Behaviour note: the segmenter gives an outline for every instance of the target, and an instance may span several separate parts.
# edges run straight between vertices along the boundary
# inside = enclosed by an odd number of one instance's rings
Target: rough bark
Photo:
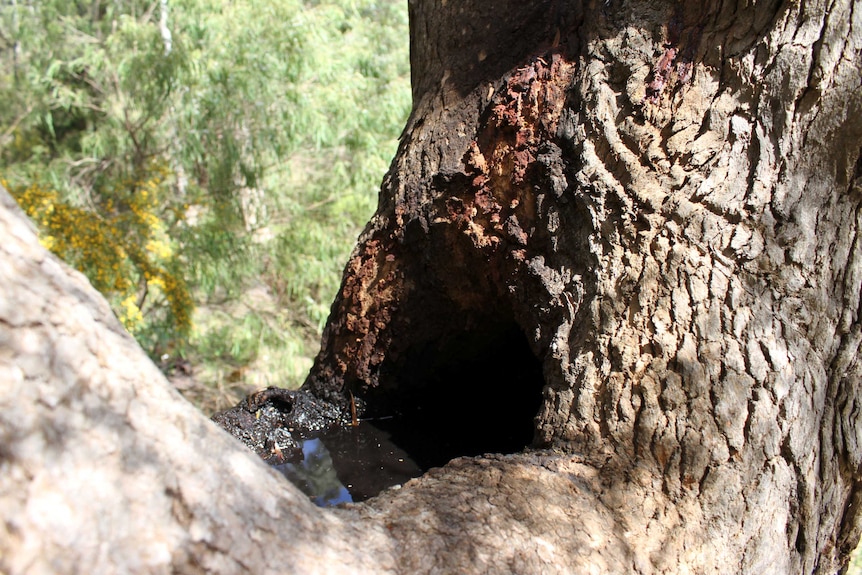
[[[436,354],[516,325],[542,365],[544,382],[532,450],[520,454],[462,458],[367,502],[334,511],[318,510],[175,395],[82,277],[47,255],[6,195],[0,195],[0,405],[0,570],[7,572],[117,572],[682,573],[835,573],[859,538],[862,511],[860,393],[862,174],[861,1],[724,3],[417,0],[411,3],[414,110],[381,193],[380,206],[352,255],[305,392],[346,409],[352,397],[367,413],[405,407],[403,390],[437,383],[426,371],[450,372]],[[499,381],[506,394],[527,393]]]
[[[464,332],[488,333],[497,325],[516,323],[543,364],[545,384],[533,445],[573,454],[591,470],[597,501],[611,511],[631,550],[631,567],[641,572],[832,573],[859,538],[862,446],[859,348],[862,247],[860,240],[862,2],[744,2],[435,2],[411,1],[414,108],[395,161],[383,185],[379,206],[350,261],[306,390],[336,402],[355,396],[372,413],[432,366],[411,356],[416,348],[444,349],[444,342]]]
[[[5,190],[0,189],[0,367],[0,572],[9,574],[102,573],[406,573],[443,572],[592,573],[627,572],[631,555],[611,513],[596,498],[589,471],[577,479],[578,465],[569,456],[533,455],[463,459],[381,496],[376,507],[357,506],[332,511],[315,508],[305,496],[181,398],[120,325],[105,301],[82,277],[40,247],[33,228]]]

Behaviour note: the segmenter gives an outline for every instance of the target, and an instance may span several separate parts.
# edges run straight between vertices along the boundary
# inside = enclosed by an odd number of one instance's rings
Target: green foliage
[[[163,175],[168,171],[157,165],[150,168],[139,180],[124,183],[133,193],[125,194],[112,190],[98,210],[89,210],[73,206],[59,197],[56,191],[34,184],[26,188],[10,187],[10,191],[25,211],[42,229],[41,242],[50,250],[85,273],[95,287],[114,301],[120,319],[129,331],[153,347],[161,338],[186,336],[191,326],[191,296],[164,221],[155,211],[164,203]],[[150,306],[154,310],[145,322],[143,312],[148,294]]]
[[[374,208],[377,188],[397,143],[396,138],[409,110],[406,4],[396,0],[110,0],[21,0],[0,6],[0,176],[41,228],[43,243],[83,271],[109,299],[121,319],[153,357],[188,357],[211,375],[250,365],[265,371],[268,383],[298,383],[316,341],[353,241]],[[235,306],[251,292],[265,295],[265,305]]]

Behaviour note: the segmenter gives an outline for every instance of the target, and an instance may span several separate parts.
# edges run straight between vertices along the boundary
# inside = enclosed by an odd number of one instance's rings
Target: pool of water
[[[385,489],[405,482],[422,474],[423,470],[404,451],[391,442],[389,434],[368,422],[361,422],[357,427],[336,427],[319,436],[300,440],[301,454],[292,460],[273,466],[307,495],[319,506],[331,506],[343,503],[363,501]]]

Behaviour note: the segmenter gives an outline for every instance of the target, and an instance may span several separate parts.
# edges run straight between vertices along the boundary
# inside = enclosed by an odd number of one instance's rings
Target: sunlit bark
[[[86,282],[45,253],[6,195],[0,196],[0,406],[0,572],[417,573],[835,573],[859,539],[862,447],[859,364],[862,196],[862,2],[726,3],[415,0],[411,7],[415,107],[381,193],[379,208],[353,253],[305,391],[338,405],[371,413],[431,363],[414,351],[514,324],[542,364],[544,383],[531,451],[458,460],[365,503],[331,511],[317,509],[176,396]]]

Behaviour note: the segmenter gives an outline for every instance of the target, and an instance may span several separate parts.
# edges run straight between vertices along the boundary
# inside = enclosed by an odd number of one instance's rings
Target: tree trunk
[[[521,453],[457,459],[367,503],[320,511],[176,396],[86,282],[43,251],[4,193],[0,199],[0,510],[0,572],[66,572],[695,573],[835,573],[860,537],[860,345],[862,159],[862,1],[729,3],[416,0],[410,4],[415,107],[381,194],[380,205],[351,258],[305,392],[350,412],[351,403],[367,416],[399,414],[442,433],[457,413],[463,434],[479,433],[471,423],[492,427],[492,438],[526,422],[534,447]]]
[[[844,562],[860,534],[862,435],[858,350],[860,342],[862,144],[862,2],[624,2],[417,1],[410,4],[414,108],[373,217],[350,260],[306,390],[344,405],[352,397],[370,414],[409,411],[419,399],[432,402],[440,428],[470,386],[484,386],[466,411],[481,417],[490,394],[533,405],[534,381],[480,376],[498,364],[517,369],[511,352],[494,353],[492,335],[515,325],[543,369],[535,411],[517,416],[535,419],[533,446],[565,453],[580,467],[573,482],[589,478],[596,505],[609,512],[628,549],[626,568],[641,572],[833,573]],[[489,360],[466,371],[456,351],[465,341]],[[440,508],[431,497],[423,505]]]

